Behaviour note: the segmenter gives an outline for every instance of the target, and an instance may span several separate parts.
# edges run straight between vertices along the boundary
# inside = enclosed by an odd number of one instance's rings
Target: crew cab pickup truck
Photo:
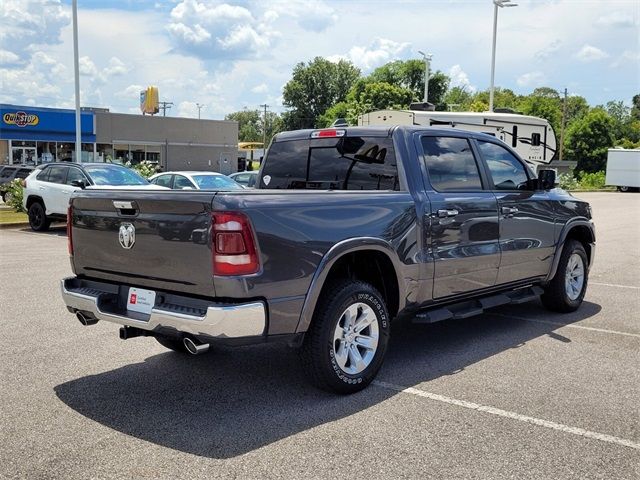
[[[466,318],[494,306],[540,299],[547,308],[561,312],[575,311],[582,303],[595,250],[595,234],[589,205],[555,186],[555,173],[551,170],[540,171],[537,178],[512,148],[486,134],[426,127],[398,126],[292,131],[276,135],[260,170],[258,189],[226,192],[178,191],[78,191],[71,197],[68,215],[69,254],[75,276],[62,280],[62,294],[68,308],[86,326],[102,320],[121,325],[120,338],[150,336],[171,350],[194,354],[204,353],[214,343],[242,344],[283,340],[300,349],[301,363],[316,386],[333,391],[350,394],[367,386],[381,367],[389,339],[391,322],[402,320],[425,323]],[[168,230],[181,235],[163,235]]]

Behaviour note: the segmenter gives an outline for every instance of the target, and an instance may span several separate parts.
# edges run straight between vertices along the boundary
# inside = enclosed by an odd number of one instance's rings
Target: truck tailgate
[[[83,191],[72,197],[73,216],[72,225],[73,250],[72,264],[77,275],[156,289],[170,290],[209,297],[215,296],[212,273],[212,261],[209,237],[213,192],[165,191],[160,192],[124,191],[115,192]]]

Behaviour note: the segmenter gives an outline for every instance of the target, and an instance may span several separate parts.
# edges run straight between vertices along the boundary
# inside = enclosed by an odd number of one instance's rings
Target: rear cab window
[[[389,136],[347,136],[341,137],[287,140],[274,142],[270,147],[260,179],[260,188],[275,189],[367,190],[400,190],[400,183],[397,162],[392,140]]]

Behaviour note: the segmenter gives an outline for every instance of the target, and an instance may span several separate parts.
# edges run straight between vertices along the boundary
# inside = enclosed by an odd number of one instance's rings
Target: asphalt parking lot
[[[315,390],[305,382],[294,352],[280,345],[217,349],[209,355],[188,358],[168,351],[148,337],[120,341],[117,326],[103,322],[85,328],[65,309],[59,294],[59,279],[70,274],[64,227],[42,235],[23,230],[0,230],[1,287],[0,292],[0,477],[5,478],[345,478],[568,478],[637,479],[640,472],[640,194],[584,193],[576,195],[592,202],[597,229],[596,257],[585,302],[579,311],[566,315],[550,314],[537,303],[499,308],[480,317],[426,326],[394,328],[388,356],[376,383],[364,391],[345,398]]]

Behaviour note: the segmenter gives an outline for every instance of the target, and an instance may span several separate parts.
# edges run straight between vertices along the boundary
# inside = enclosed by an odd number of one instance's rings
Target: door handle
[[[505,214],[506,215],[512,215],[519,212],[517,211],[519,211],[517,207],[507,207],[503,206],[502,208],[501,206],[501,213]]]
[[[459,214],[458,210],[454,209],[449,210],[447,209],[439,209],[437,212],[438,217],[441,218],[453,217]]]

